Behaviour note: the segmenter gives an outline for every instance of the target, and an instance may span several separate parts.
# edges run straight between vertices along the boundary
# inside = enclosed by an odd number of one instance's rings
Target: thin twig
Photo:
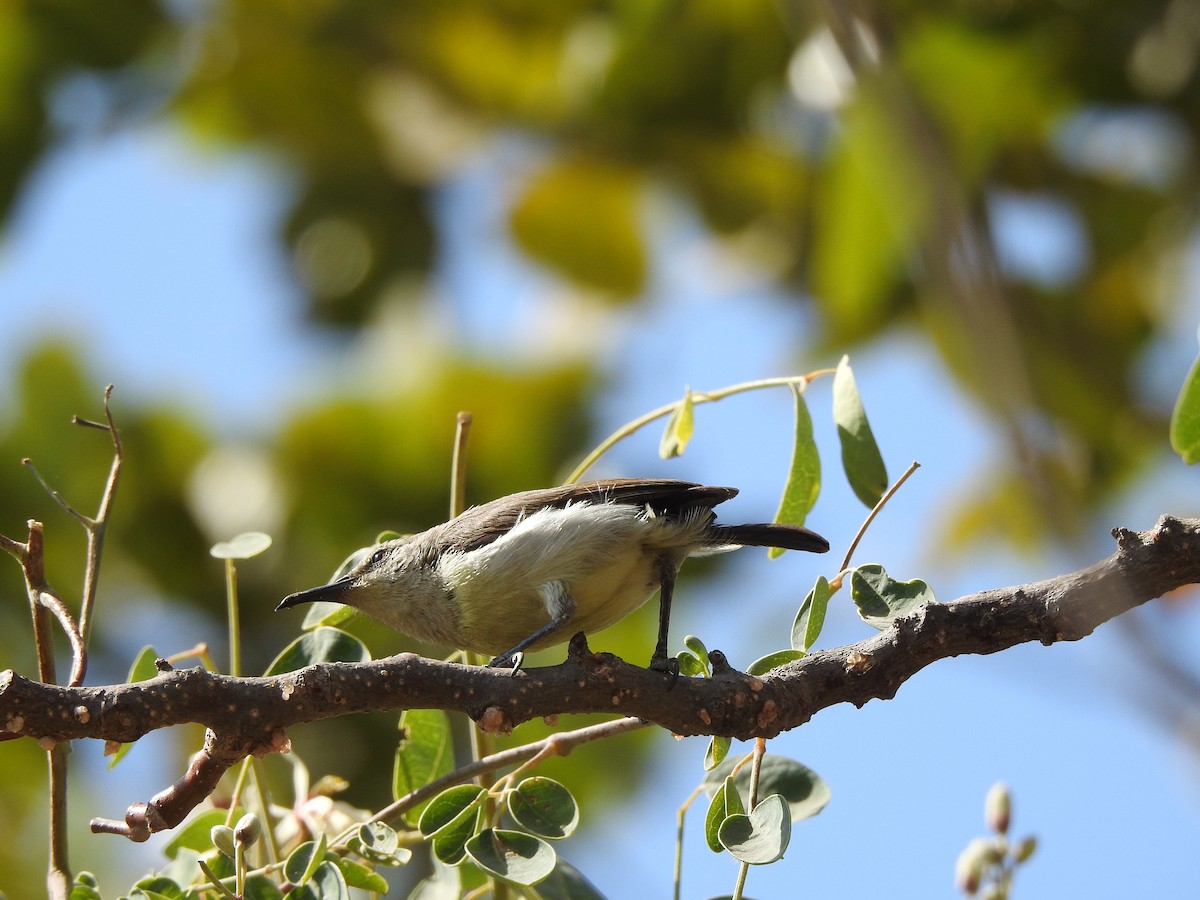
[[[73,653],[73,661],[71,674],[68,686],[73,687],[81,685],[85,676],[88,658],[82,638],[71,615],[64,602],[52,591],[47,588],[42,588],[37,591],[37,598],[41,606],[53,613],[69,640]]]
[[[87,536],[87,563],[85,571],[80,613],[79,629],[85,648],[88,643],[99,575],[99,571],[108,520],[123,462],[123,445],[111,411],[110,401],[113,388],[111,384],[106,387],[104,394],[104,408],[106,425],[102,426],[110,434],[114,449],[113,459],[96,515],[85,528]],[[95,427],[97,423],[92,423],[77,416],[74,420],[77,424]]]
[[[461,410],[457,415],[451,466],[450,519],[456,517],[464,510],[465,502],[466,468],[465,464],[467,440],[473,419],[472,413]]]
[[[914,461],[883,495],[870,512],[863,522],[850,545],[839,569],[839,573],[845,571],[849,566],[852,556],[861,540],[874,519],[903,484],[920,466],[920,462]]]

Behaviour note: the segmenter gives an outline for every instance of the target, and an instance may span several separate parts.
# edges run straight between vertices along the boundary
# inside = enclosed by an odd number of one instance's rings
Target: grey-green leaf
[[[851,585],[852,597],[863,620],[878,630],[885,630],[894,619],[912,611],[927,602],[935,602],[934,595],[928,584],[919,579],[904,582],[896,581],[878,564],[867,564],[856,568],[851,574]]]
[[[272,540],[270,536],[261,532],[247,532],[238,535],[231,540],[217,543],[210,548],[210,553],[213,557],[221,559],[248,559],[260,554],[270,547]]]
[[[726,777],[711,798],[705,821],[705,835],[707,844],[713,852],[720,853],[724,848],[719,839],[719,830],[725,819],[731,815],[743,815],[745,811],[737,786],[732,778]]]
[[[850,366],[848,357],[844,356],[838,364],[833,383],[833,415],[841,446],[843,467],[855,495],[869,508],[873,508],[882,496],[888,485],[886,467],[874,437]]]
[[[326,662],[365,662],[371,658],[366,647],[357,637],[335,628],[320,627],[303,634],[286,647],[275,659],[264,674],[269,677],[297,670],[309,665]]]
[[[1200,358],[1198,358],[1187,375],[1173,410],[1170,425],[1170,440],[1173,448],[1189,466],[1200,461]]]
[[[532,835],[516,831],[500,829],[486,829],[467,842],[466,849],[468,855],[479,868],[497,878],[517,885],[532,885],[547,877],[555,867],[556,853],[550,844]]]
[[[813,436],[812,420],[801,390],[792,383],[791,388],[793,393],[795,428],[792,458],[785,486],[775,518],[776,523],[803,525],[820,492],[821,476],[819,453]],[[772,559],[785,552],[782,548],[770,548],[769,555]]]
[[[295,848],[284,863],[284,875],[292,883],[296,885],[303,885],[311,879],[324,860],[327,843],[327,836],[322,832],[316,841],[308,841]]]
[[[559,840],[569,836],[577,827],[579,819],[578,805],[569,790],[559,782],[543,776],[534,776],[522,780],[506,798],[510,813],[517,824],[536,835],[551,840]]]
[[[545,879],[536,885],[523,888],[522,893],[534,900],[605,900],[603,895],[574,867],[564,860],[559,858],[553,872]]]
[[[726,817],[717,832],[721,845],[740,861],[754,865],[770,864],[782,858],[790,841],[792,823],[787,802],[780,794],[770,794],[747,815],[731,815]]]
[[[829,801],[831,795],[827,783],[812,770],[798,762],[787,757],[769,753],[764,756],[760,768],[759,794],[778,793],[788,801],[792,822],[816,815]],[[704,780],[705,791],[711,796],[720,788],[738,760],[728,759],[711,772],[706,773]],[[746,764],[735,776],[734,780],[742,799],[748,798],[751,767]]]
[[[818,577],[813,589],[806,597],[798,612],[791,631],[791,644],[794,649],[806,652],[814,645],[822,630],[830,597],[830,585],[824,575]]]
[[[719,736],[712,736],[707,747],[704,762],[704,767],[706,771],[713,769],[725,759],[731,746],[731,737]]]

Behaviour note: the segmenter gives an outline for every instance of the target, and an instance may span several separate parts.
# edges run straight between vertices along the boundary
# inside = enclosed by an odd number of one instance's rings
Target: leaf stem
[[[649,412],[623,425],[606,438],[584,458],[565,480],[566,484],[577,482],[590,467],[605,453],[620,441],[656,420],[670,415],[685,400],[678,400]],[[835,369],[819,369],[805,375],[763,379],[745,382],[708,392],[690,391],[688,395],[693,404],[714,402],[736,394],[772,387],[788,386],[803,391],[809,382],[820,376],[833,374]]]
[[[847,571],[851,559],[858,545],[864,536],[868,528],[878,514],[903,484],[920,466],[919,461],[913,461],[901,476],[892,484],[875,505],[863,522],[850,545],[839,569],[838,581],[840,585],[841,573]]]

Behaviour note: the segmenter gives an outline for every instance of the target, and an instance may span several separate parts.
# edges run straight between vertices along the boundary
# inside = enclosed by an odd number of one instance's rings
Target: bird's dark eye
[[[370,559],[371,564],[378,564],[384,559],[387,554],[387,551],[383,549],[377,549],[372,555]]]

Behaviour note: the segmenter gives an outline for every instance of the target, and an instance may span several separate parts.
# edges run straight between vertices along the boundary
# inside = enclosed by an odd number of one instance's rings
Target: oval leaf
[[[798,612],[791,631],[791,644],[794,649],[806,652],[814,645],[822,630],[830,597],[830,585],[825,576],[819,576],[812,591],[807,596]]]
[[[271,536],[261,532],[247,532],[238,535],[231,540],[217,543],[211,547],[210,554],[214,557],[221,559],[248,559],[258,555],[268,549],[272,542]]]
[[[783,493],[774,521],[783,524],[803,525],[820,492],[821,478],[819,453],[813,436],[812,421],[802,391],[792,383],[794,402],[795,429],[792,459]],[[769,548],[769,557],[774,558],[785,552],[783,548]]]
[[[679,664],[679,668],[680,674],[686,677],[708,677],[708,671],[694,654],[687,650],[681,650],[676,653],[676,658]]]
[[[912,611],[924,603],[935,602],[934,594],[927,584],[918,578],[904,583],[892,579],[880,564],[868,564],[856,568],[851,575],[852,597],[863,620],[878,630],[885,630],[894,619]]]
[[[1189,466],[1200,461],[1200,358],[1198,358],[1187,375],[1173,410],[1170,425],[1170,440],[1173,448]]]
[[[791,831],[791,820],[787,801],[778,794],[770,794],[748,815],[730,815],[720,824],[718,836],[721,845],[740,861],[754,865],[770,864],[782,858],[790,841]]]
[[[705,835],[708,846],[714,852],[719,853],[725,850],[718,837],[721,825],[729,816],[744,814],[745,810],[737,788],[733,779],[726,777],[712,796],[705,820]]]
[[[536,835],[551,840],[558,840],[568,837],[575,829],[579,820],[578,806],[570,791],[561,783],[543,776],[532,776],[521,781],[507,797],[509,811],[517,824]]]
[[[321,627],[302,635],[287,646],[271,664],[264,674],[270,676],[291,672],[313,664],[327,662],[365,662],[371,658],[366,647],[357,637],[335,628]]]
[[[325,834],[321,833],[316,841],[307,841],[298,846],[289,856],[284,865],[284,872],[286,879],[296,885],[303,885],[311,879],[324,860],[327,841]]]
[[[487,829],[467,842],[466,849],[471,859],[480,869],[504,881],[520,885],[532,885],[547,877],[553,871],[556,861],[556,855],[551,845],[535,836],[516,831],[497,829]]]
[[[663,460],[681,456],[694,433],[694,404],[690,388],[687,388],[683,400],[676,404],[669,418],[660,442],[659,455]]]
[[[879,501],[888,485],[886,468],[870,427],[847,356],[843,356],[836,369],[833,386],[833,415],[841,445],[843,466],[849,482],[856,496],[869,508],[873,508]]]
[[[805,652],[794,649],[785,649],[768,654],[753,661],[747,668],[747,674],[759,676],[788,663],[804,658]]]
[[[402,736],[395,755],[393,779],[393,797],[398,799],[449,773],[453,766],[453,742],[449,718],[444,711],[409,709],[402,714],[399,721]],[[409,809],[405,815],[411,823],[417,821],[426,804]]]
[[[792,821],[798,821],[818,814],[829,802],[831,795],[828,785],[817,773],[796,761],[783,756],[768,753],[763,758],[760,768],[759,794],[781,794],[788,803]],[[711,796],[720,788],[738,760],[729,759],[704,776],[704,790]],[[751,767],[747,764],[733,778],[743,801],[748,797]]]
[[[710,740],[706,752],[704,762],[704,769],[707,771],[713,769],[725,759],[731,746],[731,738],[723,736],[713,736]]]
[[[452,787],[438,794],[427,806],[419,818],[418,827],[424,836],[433,836],[457,820],[466,812],[478,808],[486,791],[477,784],[465,784]]]
[[[340,871],[347,886],[368,891],[382,895],[388,892],[388,883],[386,879],[368,867],[347,858],[332,856],[328,861],[333,863]]]
[[[566,861],[560,858],[551,874],[537,886],[536,893],[537,900],[605,900],[604,896],[576,869]],[[457,893],[452,900],[457,900]]]

